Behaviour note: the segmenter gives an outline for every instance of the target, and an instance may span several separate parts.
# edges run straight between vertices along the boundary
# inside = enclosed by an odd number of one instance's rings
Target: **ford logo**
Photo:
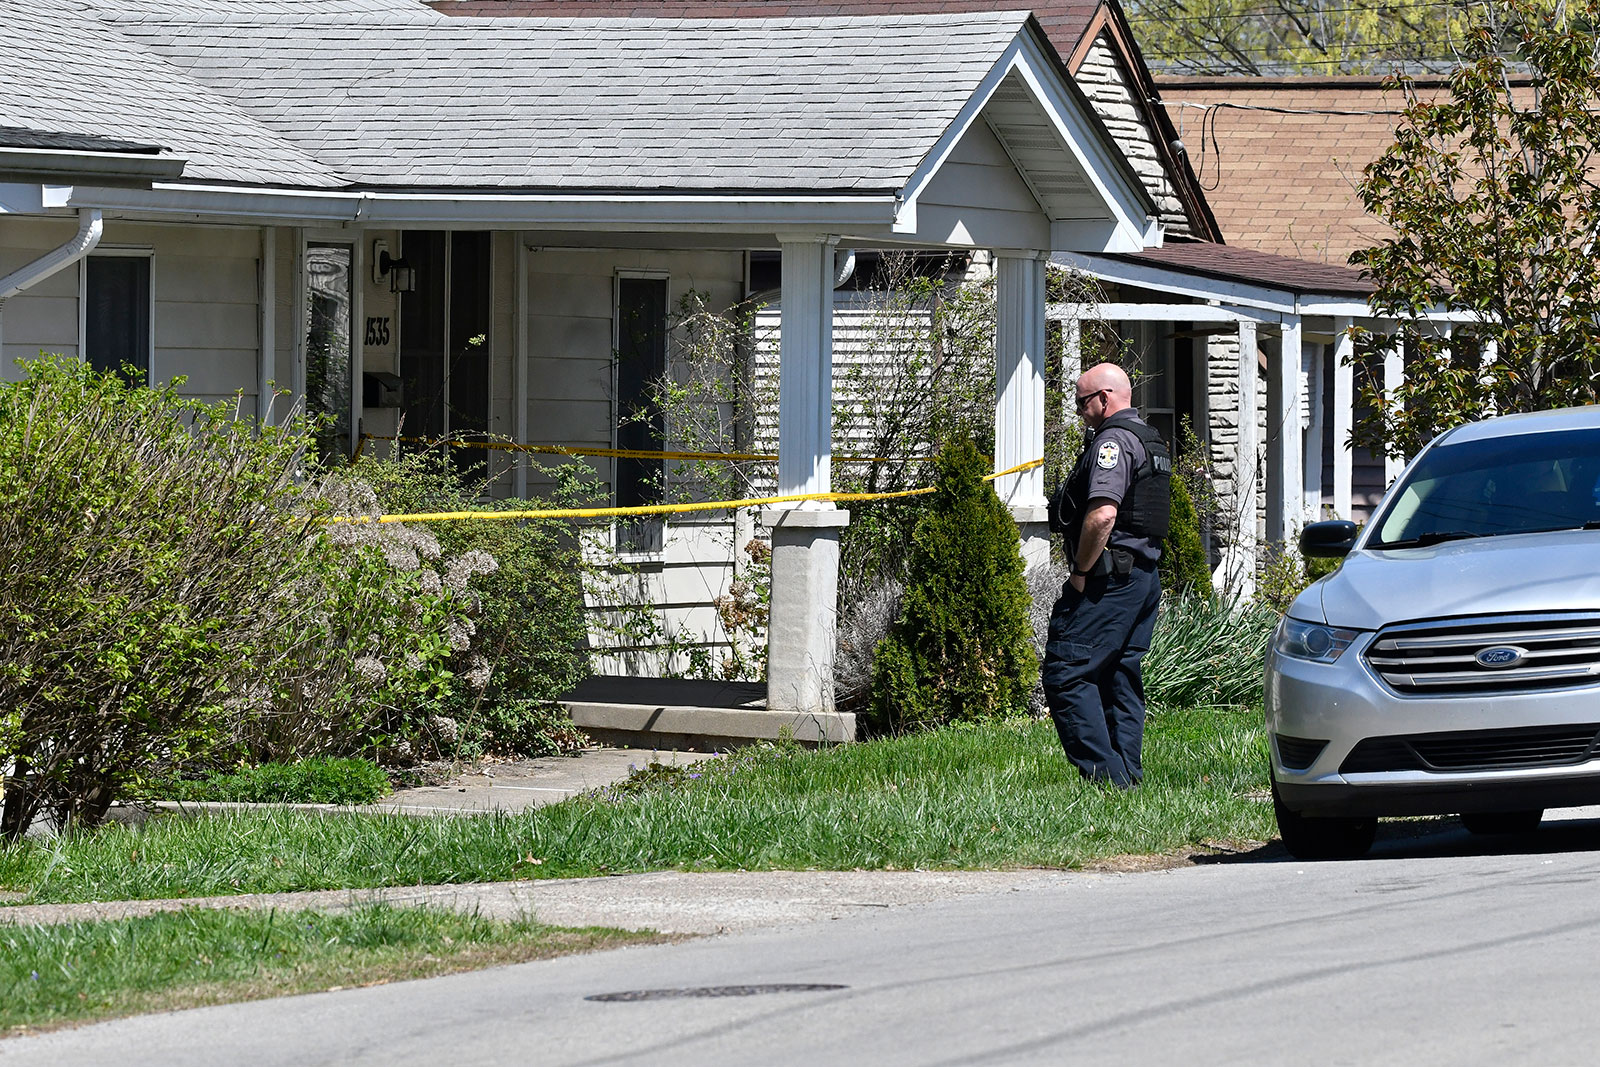
[[[1512,646],[1495,646],[1479,650],[1473,659],[1480,665],[1487,668],[1504,668],[1514,666],[1522,662],[1526,654],[1526,650]]]

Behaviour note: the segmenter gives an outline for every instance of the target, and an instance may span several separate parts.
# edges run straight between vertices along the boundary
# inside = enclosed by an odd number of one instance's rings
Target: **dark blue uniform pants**
[[[1042,680],[1050,711],[1067,756],[1085,777],[1129,788],[1142,778],[1142,740],[1145,710],[1140,664],[1150,645],[1160,598],[1160,581],[1154,566],[1135,566],[1127,577],[1089,577],[1081,595],[1068,584],[1052,610]]]

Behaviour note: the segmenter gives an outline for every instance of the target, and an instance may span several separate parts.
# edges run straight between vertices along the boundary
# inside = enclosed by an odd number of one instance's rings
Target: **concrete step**
[[[807,745],[835,744],[856,739],[856,723],[854,714],[797,715],[765,708],[765,686],[759,683],[598,676],[592,677],[562,698],[577,725],[598,742],[667,749],[702,751],[731,748],[761,740],[775,740],[787,735]]]

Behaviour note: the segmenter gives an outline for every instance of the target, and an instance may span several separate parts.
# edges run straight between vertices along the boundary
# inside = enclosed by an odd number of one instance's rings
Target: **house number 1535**
[[[367,317],[366,322],[364,343],[369,346],[385,346],[391,343],[390,322],[389,317]]]

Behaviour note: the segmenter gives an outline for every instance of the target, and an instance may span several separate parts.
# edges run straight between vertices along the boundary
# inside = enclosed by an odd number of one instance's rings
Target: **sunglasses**
[[[1075,399],[1076,410],[1082,413],[1091,399],[1107,391],[1104,389],[1100,389],[1087,394],[1077,395]]]

